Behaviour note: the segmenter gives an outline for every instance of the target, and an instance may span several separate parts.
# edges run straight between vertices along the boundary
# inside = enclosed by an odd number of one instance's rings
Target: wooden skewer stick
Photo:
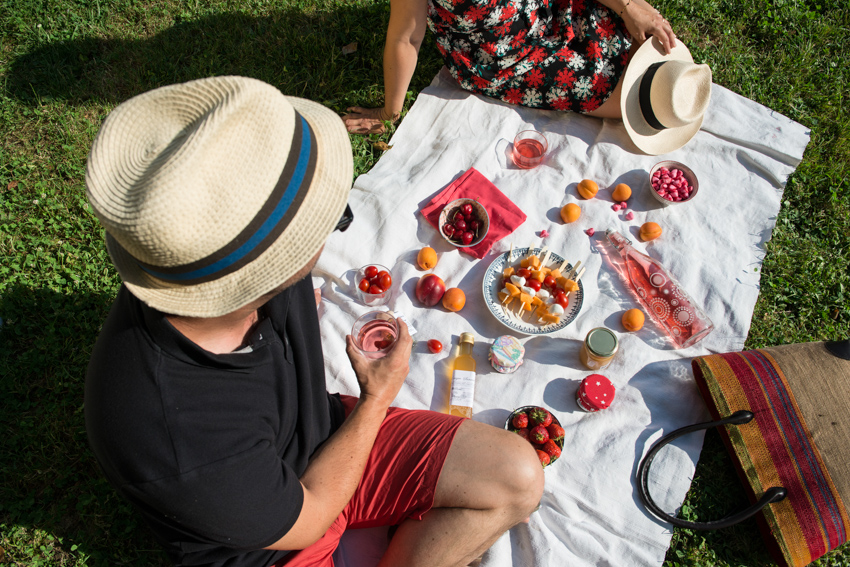
[[[559,272],[562,272],[566,267],[569,263],[568,260],[565,259],[558,269]]]
[[[551,254],[551,250],[547,250],[545,255],[543,259],[541,261],[541,268],[545,266]]]
[[[577,271],[581,265],[582,261],[578,261],[574,267],[573,265],[573,267],[567,276],[567,279],[573,279],[573,274],[574,276],[577,272]]]

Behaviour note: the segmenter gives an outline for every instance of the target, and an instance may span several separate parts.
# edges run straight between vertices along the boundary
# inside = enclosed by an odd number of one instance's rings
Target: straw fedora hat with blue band
[[[155,89],[122,103],[107,116],[95,140],[87,163],[86,182],[88,199],[106,231],[106,243],[111,258],[130,291],[148,305],[165,313],[210,318],[228,313],[279,287],[303,268],[320,249],[345,210],[353,174],[352,154],[347,131],[337,114],[317,103],[288,96],[262,81],[241,77],[215,77]]]
[[[679,39],[668,56],[657,39],[653,38],[642,44],[632,56],[624,74],[622,82],[621,109],[625,127],[630,138],[639,149],[650,155],[657,155],[671,152],[685,145],[699,131],[710,100],[712,76],[709,66],[695,64],[689,50]]]

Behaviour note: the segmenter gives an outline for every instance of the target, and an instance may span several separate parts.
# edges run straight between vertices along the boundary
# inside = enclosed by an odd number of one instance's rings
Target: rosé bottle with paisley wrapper
[[[697,343],[711,332],[713,324],[709,318],[681,287],[672,275],[656,260],[634,249],[629,241],[619,232],[608,230],[606,234],[608,240],[621,256],[628,279],[639,300],[654,322],[675,344],[678,348],[687,348]]]

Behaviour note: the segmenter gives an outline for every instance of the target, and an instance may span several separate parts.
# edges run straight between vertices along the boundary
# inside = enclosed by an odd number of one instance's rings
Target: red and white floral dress
[[[588,112],[595,110],[609,97],[625,68],[631,46],[631,39],[621,18],[606,7],[593,0],[428,0],[428,24],[437,39],[437,46],[449,70],[463,89],[512,103],[534,108]]]

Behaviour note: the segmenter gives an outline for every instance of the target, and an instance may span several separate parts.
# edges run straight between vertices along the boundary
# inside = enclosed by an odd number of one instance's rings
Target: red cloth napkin
[[[527,216],[491,182],[474,168],[470,168],[444,190],[437,194],[420,212],[430,224],[440,231],[438,224],[440,214],[445,205],[456,199],[467,198],[475,199],[484,206],[488,213],[490,221],[490,227],[485,239],[474,247],[462,247],[458,249],[480,259],[484,257],[492,247],[495,242],[510,234],[526,220]]]

